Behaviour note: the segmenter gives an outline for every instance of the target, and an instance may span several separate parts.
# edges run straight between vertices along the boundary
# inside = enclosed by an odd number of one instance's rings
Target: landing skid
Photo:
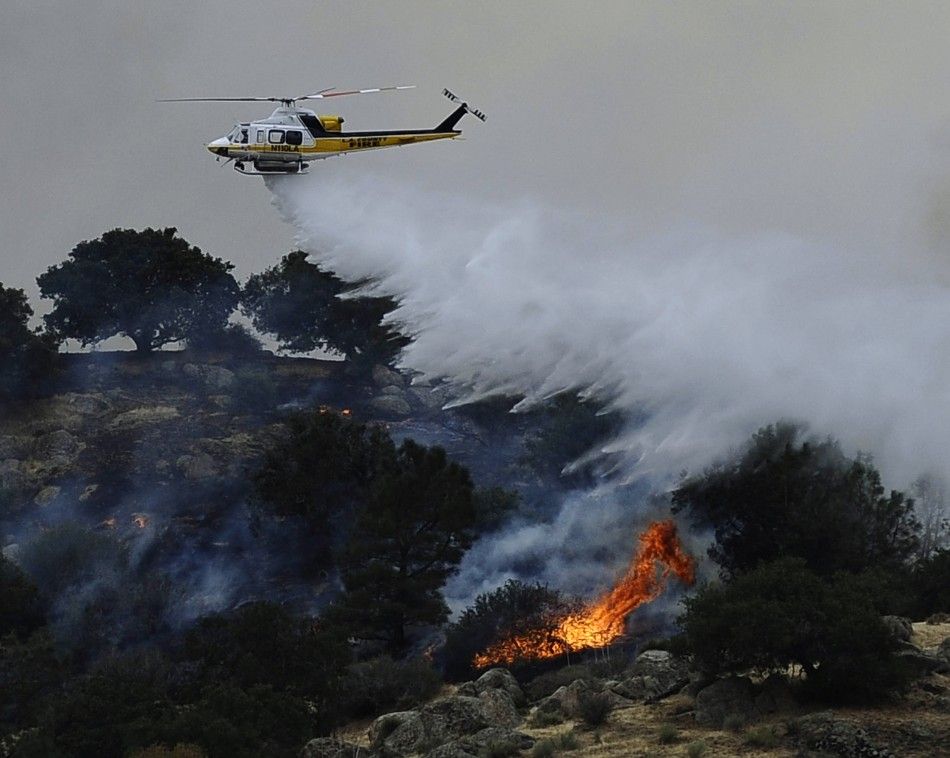
[[[288,164],[287,168],[272,168],[264,170],[247,170],[243,162],[237,161],[232,168],[243,175],[264,176],[274,176],[305,175],[309,174],[309,168],[308,164],[304,162]]]

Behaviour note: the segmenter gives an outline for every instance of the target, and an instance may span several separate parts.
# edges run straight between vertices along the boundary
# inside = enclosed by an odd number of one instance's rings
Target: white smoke
[[[270,182],[278,209],[299,230],[298,242],[318,262],[350,280],[371,280],[368,289],[392,295],[401,303],[391,319],[414,338],[401,359],[406,367],[450,381],[464,400],[496,393],[523,393],[526,405],[565,390],[595,395],[627,414],[628,426],[609,448],[623,469],[615,484],[564,498],[549,520],[520,521],[474,546],[445,592],[454,609],[511,578],[539,580],[580,595],[603,589],[628,560],[636,527],[654,515],[644,490],[618,485],[645,477],[654,488],[668,486],[683,469],[695,471],[740,443],[759,426],[784,418],[805,422],[813,433],[837,435],[849,450],[874,454],[890,486],[904,486],[923,470],[946,471],[950,437],[950,297],[938,266],[923,254],[907,265],[907,251],[883,251],[772,234],[729,238],[700,227],[677,229],[664,236],[640,236],[604,221],[523,203],[516,207],[491,207],[458,197],[443,197],[364,175],[338,163],[301,178]],[[704,553],[694,534],[693,554]]]
[[[356,177],[336,163],[306,177],[271,182],[279,211],[299,229],[299,243],[319,262],[349,279],[372,279],[372,289],[394,296],[401,304],[391,319],[414,337],[401,362],[430,377],[446,377],[468,398],[506,391],[526,394],[528,403],[567,389],[595,394],[639,418],[612,447],[624,454],[626,473],[665,482],[684,469],[695,470],[741,441],[759,426],[780,419],[804,420],[815,433],[837,435],[849,449],[871,452],[894,486],[903,486],[923,470],[946,471],[950,437],[950,297],[937,266],[920,258],[902,267],[903,250],[890,257],[818,241],[771,235],[730,239],[701,228],[680,229],[663,237],[639,238],[602,222],[528,204],[503,209],[434,195],[367,176]]]

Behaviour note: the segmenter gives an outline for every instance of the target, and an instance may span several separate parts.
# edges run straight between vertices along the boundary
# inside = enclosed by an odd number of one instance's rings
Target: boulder
[[[360,750],[359,746],[331,737],[313,739],[306,744],[299,754],[299,758],[353,758],[359,754]]]
[[[38,458],[60,467],[68,466],[73,463],[81,451],[85,448],[85,444],[64,429],[60,429],[41,436],[37,441],[34,447],[34,455]]]
[[[469,682],[464,682],[458,685],[454,694],[472,697],[478,697],[479,691],[475,683],[476,682],[468,681]]]
[[[33,500],[35,504],[42,507],[47,506],[56,500],[59,496],[61,492],[61,487],[52,485],[43,488],[37,493]]]
[[[376,364],[372,370],[372,378],[375,385],[380,388],[391,386],[403,387],[405,384],[405,378],[398,372],[380,364]]]
[[[182,371],[185,375],[199,383],[206,389],[215,390],[230,390],[235,382],[235,373],[225,367],[203,364],[194,364],[190,363],[183,366]]]
[[[473,684],[478,694],[490,690],[504,690],[516,705],[522,705],[525,701],[525,696],[516,679],[508,670],[501,668],[495,668],[487,671],[478,678]]]
[[[669,652],[660,650],[647,650],[640,654],[625,674],[625,678],[611,687],[613,692],[627,699],[655,701],[679,691],[689,683],[688,663],[683,659],[673,656]]]
[[[937,655],[942,658],[948,662],[950,662],[950,637],[946,637],[940,644],[937,648]]]
[[[700,725],[721,728],[726,718],[734,716],[740,717],[745,721],[751,721],[755,713],[755,689],[750,679],[746,677],[730,676],[715,682],[697,693],[695,703],[695,720]]]
[[[180,414],[176,407],[169,406],[152,406],[135,408],[115,416],[109,424],[109,428],[117,430],[134,430],[142,427],[165,422],[178,418]]]
[[[421,406],[428,410],[433,411],[439,410],[449,401],[448,391],[440,387],[434,388],[418,386],[413,386],[408,389],[408,396]]]
[[[439,746],[425,754],[425,758],[480,758],[477,754],[471,753],[465,750],[457,743],[449,743]]]
[[[503,752],[509,756],[521,750],[528,750],[533,746],[535,739],[523,733],[498,726],[492,726],[481,730],[472,735],[460,739],[455,744],[464,751],[476,755],[497,755]]]
[[[212,478],[218,475],[218,470],[215,460],[209,455],[204,453],[200,453],[196,455],[184,455],[179,457],[176,461],[176,465],[182,472],[187,480],[198,480]]]
[[[490,724],[500,727],[514,728],[522,721],[516,705],[507,691],[500,689],[487,689],[479,694],[478,698]]]
[[[372,399],[369,404],[377,412],[386,416],[406,416],[411,414],[412,410],[410,405],[403,397],[392,395],[380,395]]]
[[[426,736],[434,743],[440,745],[480,731],[491,724],[482,701],[478,698],[461,695],[453,695],[449,697],[440,698],[425,705],[419,713],[425,726]]]
[[[33,442],[30,437],[13,435],[0,435],[0,460],[9,459],[20,459],[28,457],[33,446]]]
[[[586,680],[579,679],[566,686],[562,686],[549,696],[538,703],[535,711],[545,714],[555,714],[568,718],[578,718],[580,711],[580,697],[594,693],[590,685]]]
[[[893,615],[887,615],[882,617],[882,621],[893,639],[898,642],[910,642],[913,634],[913,628],[911,620],[907,618]]]
[[[99,488],[99,484],[94,483],[86,486],[77,498],[81,502],[86,502],[95,495]]]
[[[20,460],[10,459],[0,461],[0,488],[8,490],[21,490],[26,488],[29,483],[30,478],[23,464]]]
[[[933,654],[917,649],[911,650],[899,650],[896,655],[910,670],[913,676],[927,676],[933,673],[950,673],[950,662],[940,654]]]
[[[797,736],[797,740],[802,747],[849,758],[863,756],[876,756],[880,758],[895,758],[893,753],[872,741],[866,732],[860,727],[846,720],[839,718],[831,711],[823,711],[799,718],[790,724],[790,731]]]
[[[418,752],[427,739],[426,729],[423,720],[417,711],[405,711],[385,714],[375,719],[369,729],[368,735],[370,740],[372,749],[384,755],[402,756]]]
[[[931,625],[938,625],[946,623],[950,623],[950,613],[937,612],[933,614],[926,619],[926,624]]]

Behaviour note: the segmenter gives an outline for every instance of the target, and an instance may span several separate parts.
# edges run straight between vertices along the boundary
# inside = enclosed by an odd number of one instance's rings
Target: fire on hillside
[[[554,629],[547,628],[505,639],[492,645],[473,659],[475,668],[556,657],[571,652],[605,647],[624,635],[627,617],[638,607],[654,600],[662,593],[671,573],[688,586],[694,584],[696,561],[684,549],[679,540],[674,521],[652,522],[638,538],[639,546],[624,575],[613,588],[578,612],[564,617]]]

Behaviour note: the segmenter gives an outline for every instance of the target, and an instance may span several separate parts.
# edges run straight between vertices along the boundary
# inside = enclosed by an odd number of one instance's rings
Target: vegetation
[[[48,382],[50,375],[54,372],[57,346],[56,340],[52,335],[32,330],[28,323],[33,311],[23,290],[5,287],[0,283],[0,405],[7,404],[15,400],[34,395],[38,387]]]
[[[913,502],[897,491],[885,492],[878,472],[867,457],[848,458],[835,440],[805,440],[800,426],[781,424],[760,429],[741,453],[708,469],[703,475],[685,480],[672,494],[673,510],[688,512],[697,524],[714,528],[715,543],[709,552],[726,576],[735,576],[783,556],[798,556],[813,571],[827,577],[839,571],[859,572],[871,568],[901,570],[917,549],[919,524],[914,515]]]
[[[609,694],[605,692],[598,692],[594,693],[583,693],[579,698],[579,711],[581,718],[586,725],[590,727],[595,727],[603,725],[606,721],[612,709],[612,703]]]
[[[70,253],[68,260],[50,268],[36,280],[42,295],[54,301],[53,311],[44,318],[48,329],[60,338],[74,338],[86,346],[118,334],[132,338],[138,352],[147,353],[171,342],[196,339],[198,335],[223,332],[229,316],[238,305],[240,288],[231,274],[232,264],[205,254],[178,236],[174,228],[148,230],[114,229],[96,240],[80,242]]]
[[[279,264],[251,277],[243,289],[242,307],[260,332],[274,335],[282,349],[305,353],[317,349],[329,349],[345,355],[354,365],[365,370],[376,364],[391,364],[399,350],[407,344],[407,340],[382,322],[384,316],[396,307],[395,301],[386,297],[342,297],[356,289],[334,275],[307,261],[307,253],[296,251],[283,257]]]
[[[474,656],[494,643],[511,636],[530,631],[554,629],[562,618],[575,608],[576,602],[542,584],[530,584],[511,579],[501,587],[478,596],[471,607],[462,612],[457,621],[448,627],[441,660],[449,680],[464,680],[475,673],[472,663]]]
[[[350,666],[341,682],[342,712],[349,718],[363,718],[388,712],[408,710],[431,698],[442,687],[442,678],[429,661],[422,659],[394,660],[387,655],[370,660],[357,663]]]
[[[723,586],[707,585],[685,601],[686,611],[681,620],[696,662],[708,673],[742,672],[751,668],[763,671],[786,671],[790,665],[798,666],[807,673],[809,690],[817,697],[834,702],[872,702],[900,689],[906,680],[896,660],[889,656],[897,647],[880,618],[867,585],[849,575],[839,575],[828,581],[810,570],[803,558],[788,558],[765,564]]]
[[[332,617],[343,622],[355,637],[385,640],[392,652],[402,652],[407,642],[406,629],[412,625],[440,624],[448,618],[449,610],[441,594],[441,587],[453,572],[476,535],[478,520],[472,482],[467,470],[449,461],[442,448],[425,448],[407,439],[372,483],[369,496],[357,516],[345,550],[339,562],[344,591],[334,605]]]
[[[679,740],[679,731],[675,724],[666,723],[661,726],[657,738],[659,743],[665,745],[673,744]]]

